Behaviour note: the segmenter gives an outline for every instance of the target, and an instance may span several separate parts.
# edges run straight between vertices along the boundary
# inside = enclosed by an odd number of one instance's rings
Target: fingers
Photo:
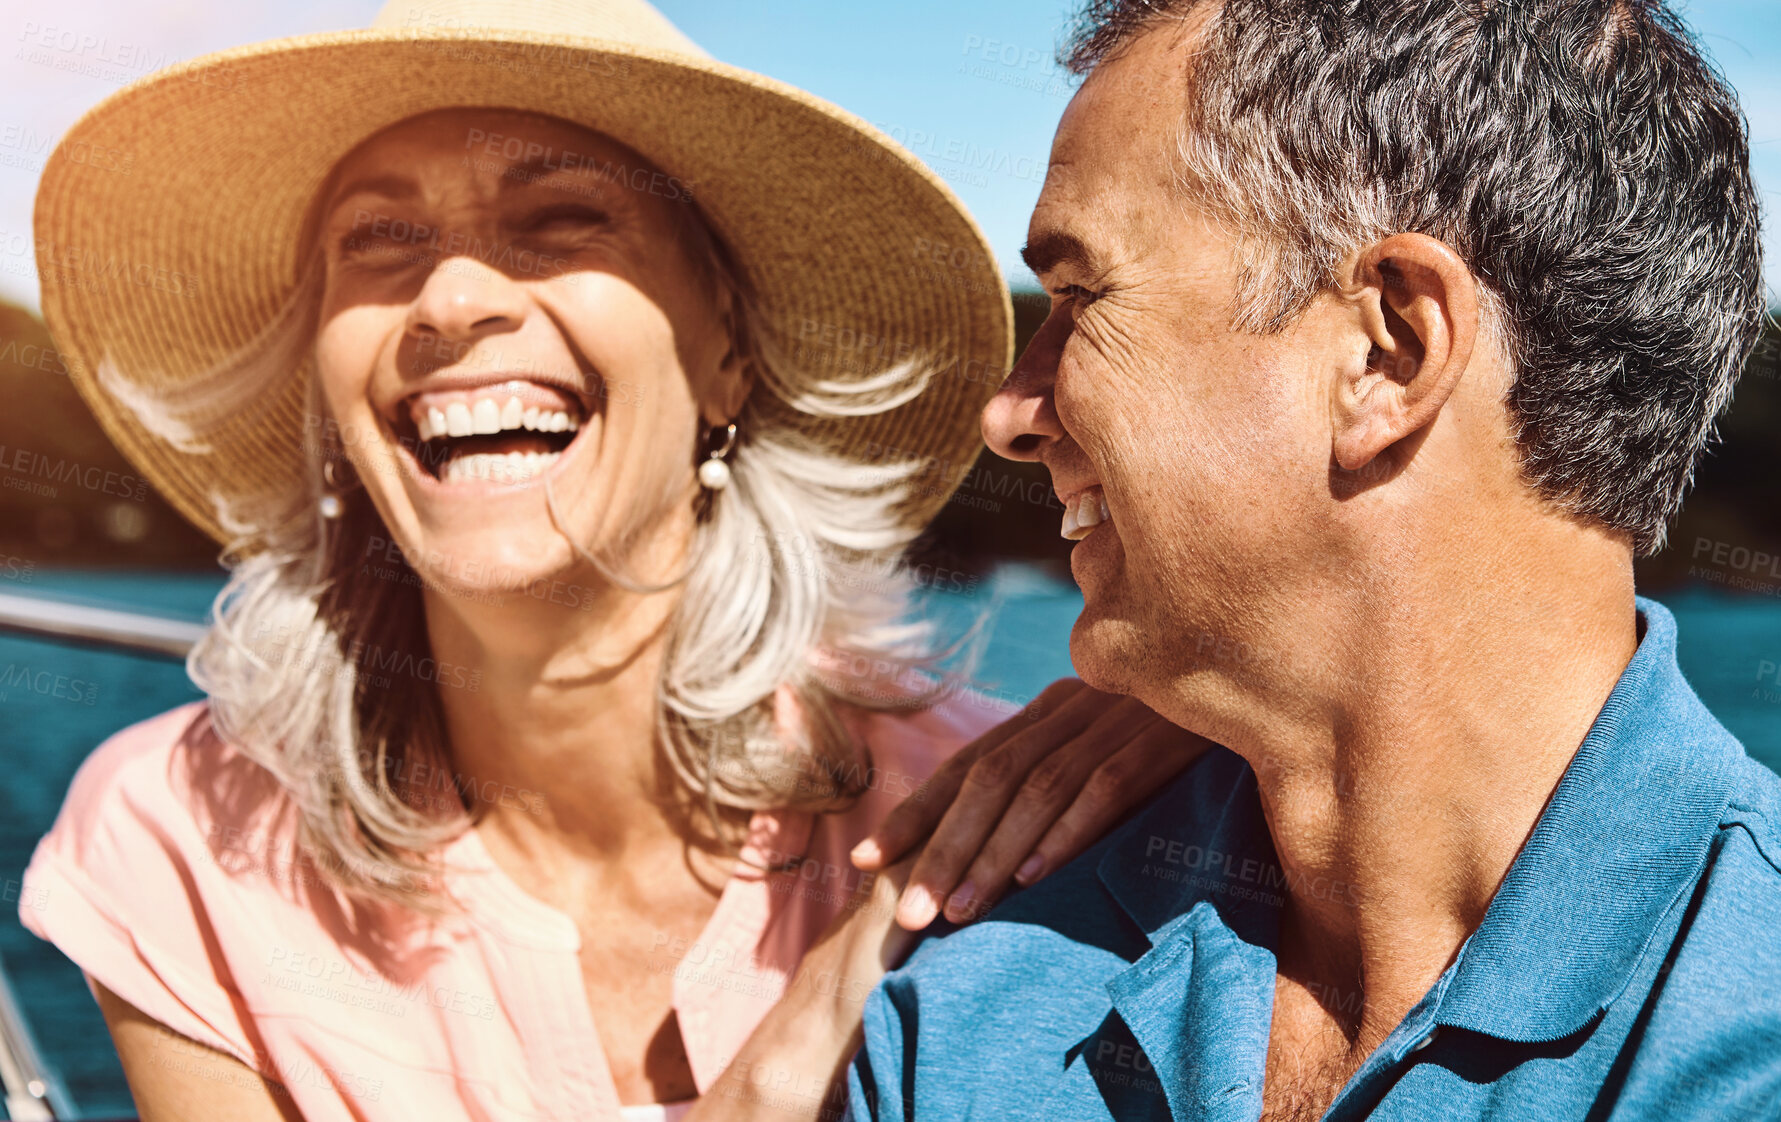
[[[861,870],[876,871],[907,855],[932,832],[956,798],[968,772],[981,757],[1051,714],[1086,686],[1074,677],[1057,680],[1049,685],[1020,712],[992,728],[959,750],[911,795],[903,800],[851,853],[852,862]]]
[[[956,888],[945,897],[944,915],[957,924],[979,917],[1000,897],[1019,870],[1024,871],[1037,843],[1066,811],[1083,798],[1084,792],[1096,782],[1094,777],[1110,764],[1108,755],[1135,741],[1154,724],[1165,723],[1142,703],[1123,697],[1116,704],[1102,710],[1088,726],[1033,767],[961,875]],[[923,875],[919,863],[911,879]]]
[[[1042,721],[1033,724],[980,755],[966,773],[957,793],[922,849],[898,910],[898,922],[912,930],[927,926],[939,912],[941,903],[959,881],[1039,762],[1078,738],[1095,720],[1122,699],[1082,686]],[[1061,770],[1045,773],[1054,782],[1062,779]]]
[[[1022,886],[1028,885],[1078,856],[1215,745],[1209,740],[1157,717],[1154,723],[1100,764],[1066,810],[1053,821],[1015,876]]]

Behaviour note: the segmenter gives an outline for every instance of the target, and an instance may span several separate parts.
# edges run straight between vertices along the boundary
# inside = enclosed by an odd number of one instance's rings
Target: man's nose
[[[525,297],[518,282],[475,258],[459,256],[437,262],[410,306],[406,326],[408,334],[419,337],[436,336],[456,341],[470,341],[485,335],[516,329],[525,319]]]
[[[1053,311],[1035,335],[1000,388],[983,410],[980,424],[987,446],[998,455],[1011,460],[1036,461],[1044,445],[1065,435],[1054,405],[1053,392],[1058,361],[1071,329],[1068,308]]]

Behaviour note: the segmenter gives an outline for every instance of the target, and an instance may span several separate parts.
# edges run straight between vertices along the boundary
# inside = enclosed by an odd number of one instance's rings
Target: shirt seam
[[[1728,807],[1728,814],[1722,818],[1720,825],[1722,832],[1740,828],[1751,840],[1759,855],[1775,874],[1781,875],[1781,842],[1774,837],[1775,832],[1767,815],[1761,808],[1733,801]],[[1749,819],[1755,819],[1762,829],[1755,829]],[[1737,816],[1732,816],[1731,811],[1740,812]]]

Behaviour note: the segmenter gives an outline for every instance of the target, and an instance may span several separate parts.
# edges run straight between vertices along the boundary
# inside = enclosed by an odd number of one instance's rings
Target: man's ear
[[[1391,445],[1430,424],[1456,389],[1471,356],[1478,325],[1477,286],[1469,268],[1448,244],[1424,234],[1406,233],[1391,236],[1363,250],[1356,261],[1348,294],[1359,310],[1361,326],[1373,342],[1362,370],[1341,375],[1334,408],[1333,455],[1343,470],[1358,471]]]

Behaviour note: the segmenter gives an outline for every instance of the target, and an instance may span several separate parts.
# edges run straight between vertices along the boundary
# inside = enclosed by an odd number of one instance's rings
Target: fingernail
[[[905,891],[900,901],[898,911],[898,920],[908,929],[918,929],[927,927],[939,912],[939,902],[931,891],[924,885],[911,885]]]
[[[1027,858],[1014,875],[1017,882],[1024,886],[1036,879],[1044,869],[1044,859],[1042,855],[1035,853]]]
[[[868,838],[855,846],[850,852],[851,860],[857,865],[867,865],[877,863],[881,857],[881,849],[873,839]]]
[[[958,888],[948,902],[946,912],[948,920],[955,923],[966,922],[972,915],[972,907],[974,902],[975,890],[973,883],[968,880]]]

